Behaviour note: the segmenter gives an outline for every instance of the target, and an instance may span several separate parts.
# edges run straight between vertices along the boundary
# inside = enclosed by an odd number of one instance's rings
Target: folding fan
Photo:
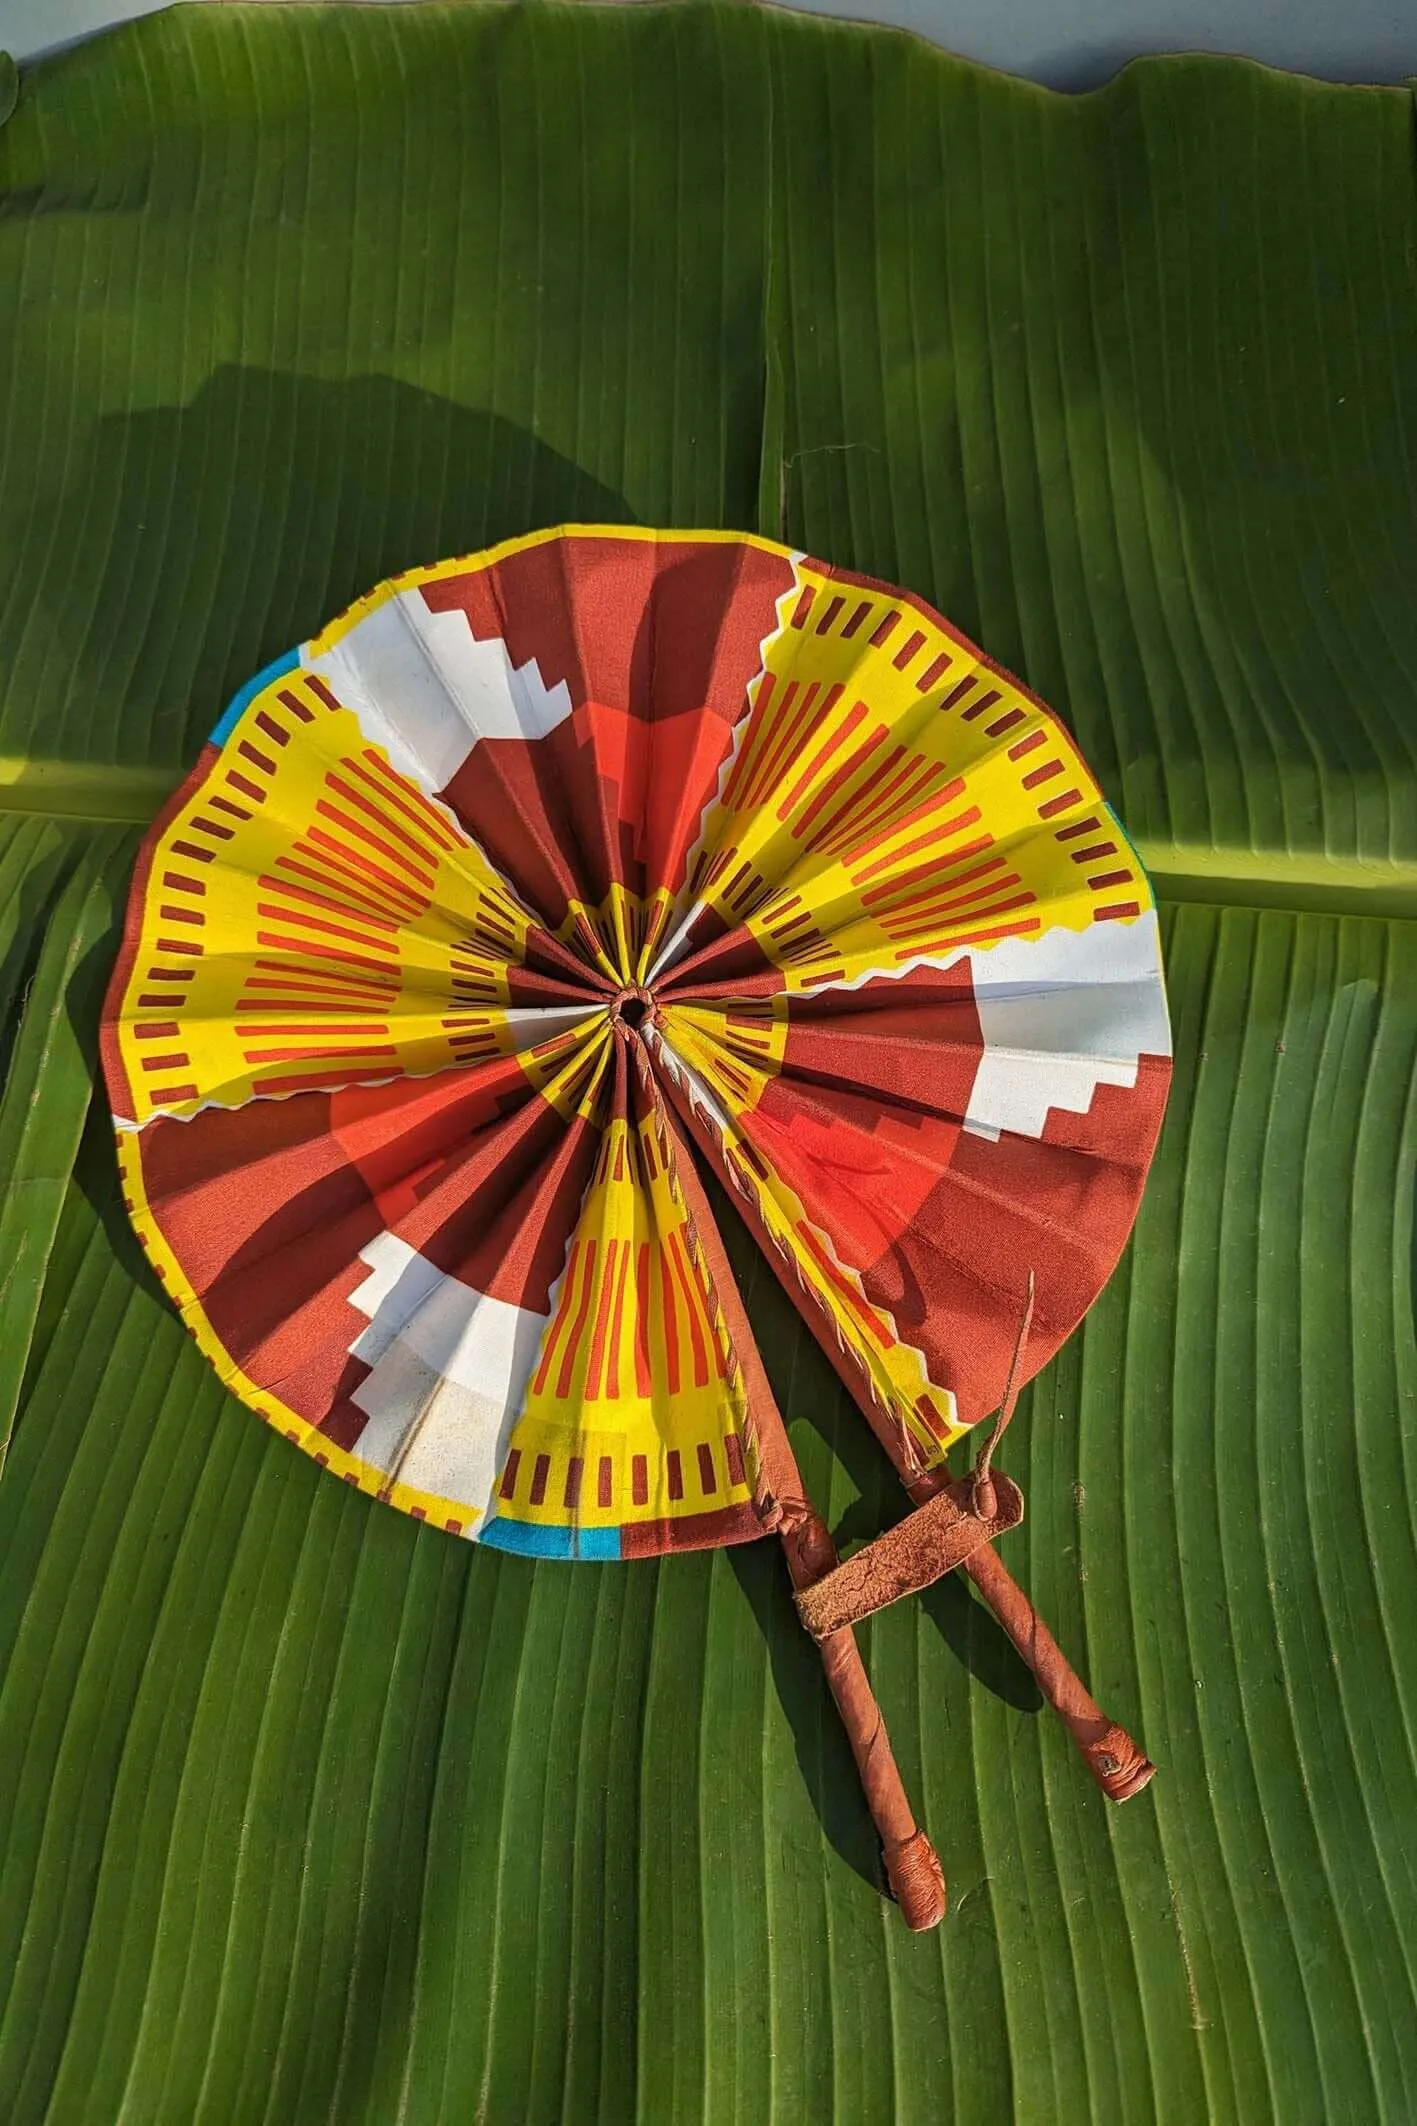
[[[929,1926],[944,1909],[938,1862],[911,1815],[851,1634],[858,1618],[959,1565],[975,1579],[1114,1798],[1137,1790],[1152,1767],[1090,1699],[990,1546],[1022,1516],[1018,1490],[982,1457],[959,1479],[944,1471],[950,1445],[1012,1399],[1074,1328],[1112,1270],[1132,1224],[1169,1086],[1169,1039],[1154,906],[1141,867],[1064,729],[921,600],[751,537],[578,527],[547,532],[390,581],[241,690],[144,845],[105,1014],[103,1050],[129,1212],[166,1289],[230,1389],[336,1476],[454,1534],[534,1557],[609,1560],[780,1534],[806,1627],[820,1643],[907,1920]],[[843,1378],[916,1503],[903,1522],[843,1564],[808,1501],[713,1220],[700,1169],[717,1178]]]

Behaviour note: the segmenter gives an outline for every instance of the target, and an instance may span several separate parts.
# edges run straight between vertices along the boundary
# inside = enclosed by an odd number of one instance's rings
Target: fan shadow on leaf
[[[17,548],[19,564],[34,580],[12,584],[8,611],[29,616],[22,639],[0,642],[9,667],[9,694],[35,718],[34,750],[50,760],[89,760],[93,754],[96,698],[124,763],[187,767],[237,686],[389,575],[560,521],[634,522],[624,498],[515,423],[380,374],[334,381],[231,365],[217,370],[187,404],[99,418],[56,501],[36,505],[49,519]]]

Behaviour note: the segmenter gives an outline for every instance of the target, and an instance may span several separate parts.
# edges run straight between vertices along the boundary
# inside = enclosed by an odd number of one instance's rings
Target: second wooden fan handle
[[[1029,1600],[990,1545],[975,1551],[961,1568],[972,1579],[1038,1683],[1040,1690],[1067,1726],[1094,1779],[1111,1800],[1124,1801],[1141,1791],[1154,1775],[1155,1767],[1124,1728],[1109,1719],[1087,1690]]]

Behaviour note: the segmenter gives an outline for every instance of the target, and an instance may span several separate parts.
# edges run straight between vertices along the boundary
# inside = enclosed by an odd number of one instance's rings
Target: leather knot
[[[933,1846],[924,1832],[918,1829],[911,1836],[883,1847],[886,1870],[892,1893],[906,1923],[914,1931],[925,1931],[939,1924],[947,1908],[947,1893],[941,1864]]]
[[[822,1516],[806,1501],[783,1501],[780,1533],[786,1549],[790,1573],[796,1587],[808,1587],[834,1569],[838,1561],[836,1548],[830,1530]]]

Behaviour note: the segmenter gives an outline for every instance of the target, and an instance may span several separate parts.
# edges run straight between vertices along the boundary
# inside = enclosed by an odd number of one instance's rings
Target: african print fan
[[[189,1327],[233,1391],[338,1477],[452,1533],[535,1557],[604,1560],[781,1535],[805,1625],[819,1641],[909,1923],[932,1925],[945,1903],[937,1861],[911,1815],[851,1634],[857,1619],[961,1564],[991,1603],[1111,1795],[1135,1792],[1152,1767],[1090,1699],[990,1547],[1023,1513],[1017,1489],[983,1458],[961,1479],[944,1473],[950,1444],[1012,1398],[1074,1328],[1112,1270],[1132,1223],[1167,1095],[1169,1043],[1155,913],[1143,872],[1066,733],[1051,715],[919,600],[751,537],[582,528],[544,533],[391,581],[240,691],[141,853],[102,1036],[127,1201],[142,1241]],[[917,1509],[844,1565],[808,1501],[715,1227],[698,1163],[722,1184],[876,1432]]]

